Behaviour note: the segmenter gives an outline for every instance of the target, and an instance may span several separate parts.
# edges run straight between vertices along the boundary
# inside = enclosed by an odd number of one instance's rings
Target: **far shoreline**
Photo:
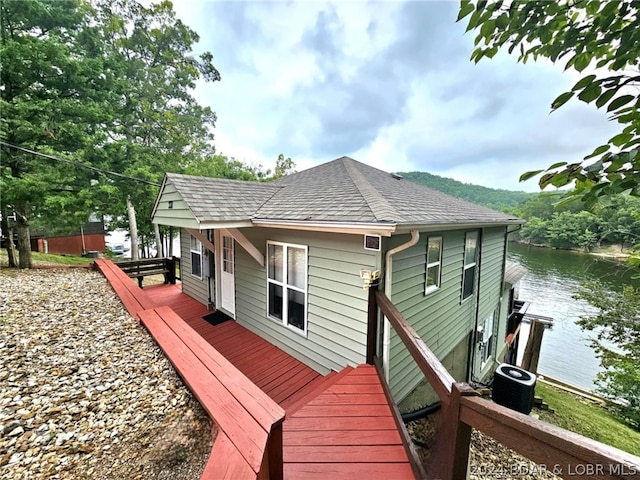
[[[586,251],[583,249],[559,249],[546,244],[537,244],[515,240],[509,240],[520,245],[533,247],[544,248],[561,251],[581,253],[609,260],[618,261],[623,263],[633,256],[629,253],[623,252],[620,244],[607,245],[606,247],[597,247],[590,251]]]

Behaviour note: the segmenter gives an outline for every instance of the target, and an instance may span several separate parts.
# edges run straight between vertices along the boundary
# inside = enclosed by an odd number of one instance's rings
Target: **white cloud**
[[[518,184],[518,178],[524,171],[542,168],[558,161],[577,161],[615,132],[615,126],[607,122],[603,113],[573,101],[549,116],[551,101],[574,84],[577,76],[547,62],[520,64],[504,53],[475,65],[468,60],[473,48],[473,34],[464,34],[464,25],[455,22],[458,2],[175,2],[178,16],[201,35],[200,49],[211,51],[223,81],[211,85],[197,84],[196,97],[217,112],[216,149],[242,160],[272,168],[279,152],[292,157],[300,170],[345,154],[388,171],[422,170],[492,187],[535,190],[535,183]]]

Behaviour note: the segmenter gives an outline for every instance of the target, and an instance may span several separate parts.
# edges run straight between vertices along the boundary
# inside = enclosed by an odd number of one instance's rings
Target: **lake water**
[[[520,299],[531,302],[528,312],[548,316],[554,318],[554,327],[545,331],[539,359],[538,372],[589,390],[595,390],[594,378],[600,369],[599,361],[589,343],[590,332],[581,330],[575,323],[580,317],[592,314],[596,311],[588,302],[571,298],[581,283],[592,280],[600,280],[609,291],[620,291],[625,284],[639,285],[638,281],[631,278],[634,271],[624,263],[608,260],[582,253],[527,246],[514,243],[509,244],[509,259],[528,268],[528,272],[520,282]],[[525,341],[521,341],[521,347],[524,347]]]

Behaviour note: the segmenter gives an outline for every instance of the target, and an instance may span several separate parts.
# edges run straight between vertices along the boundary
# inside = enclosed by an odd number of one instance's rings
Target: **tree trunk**
[[[19,260],[18,267],[22,269],[28,269],[32,268],[32,260],[29,227],[27,213],[28,206],[25,204],[16,205],[16,222],[17,244],[19,256]]]
[[[169,236],[168,245],[169,257],[173,257],[174,254],[173,249],[173,227],[169,226],[169,231],[168,238]]]
[[[131,242],[131,260],[139,260],[138,243],[137,223],[136,218],[136,213],[133,205],[129,196],[127,198],[127,208],[129,223],[129,227]]]
[[[163,246],[162,237],[161,239],[159,225],[155,223],[153,225],[156,247],[156,258],[160,258],[164,257]]]
[[[6,242],[5,249],[6,247],[8,258],[8,268],[17,268],[18,265],[16,248],[15,244],[13,240],[13,229],[8,220],[8,209],[5,208],[3,212],[2,211],[1,229],[5,234]]]

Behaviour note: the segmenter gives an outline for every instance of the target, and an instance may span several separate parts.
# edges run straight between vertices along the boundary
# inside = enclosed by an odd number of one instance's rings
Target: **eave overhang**
[[[517,225],[521,225],[525,223],[525,221],[520,219],[515,219],[513,220],[479,221],[455,222],[435,222],[411,224],[398,224],[395,233],[409,233],[413,230],[417,230],[422,232],[463,229],[472,229],[504,226]]]
[[[353,234],[376,234],[389,237],[396,231],[396,224],[392,222],[377,223],[375,222],[331,222],[296,220],[252,219],[252,225],[256,227],[312,231]]]

